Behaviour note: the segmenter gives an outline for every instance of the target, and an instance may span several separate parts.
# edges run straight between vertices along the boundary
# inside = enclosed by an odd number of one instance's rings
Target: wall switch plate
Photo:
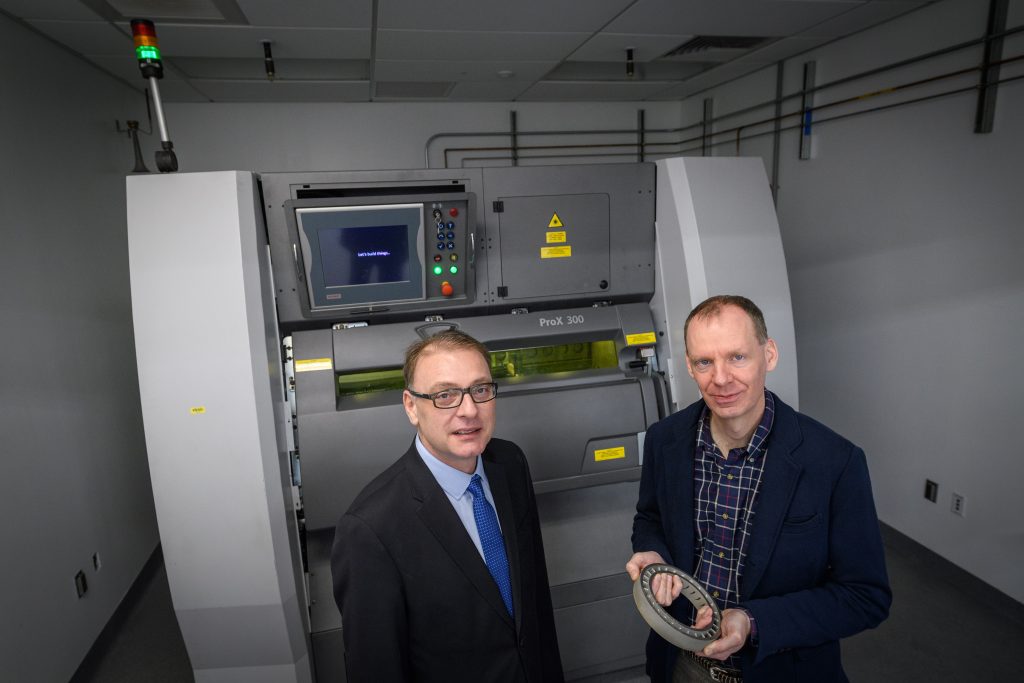
[[[936,482],[926,479],[924,493],[924,497],[928,500],[934,503],[937,502],[938,486]]]
[[[952,495],[952,504],[951,509],[954,514],[961,516],[965,516],[965,497],[961,494],[954,492]]]

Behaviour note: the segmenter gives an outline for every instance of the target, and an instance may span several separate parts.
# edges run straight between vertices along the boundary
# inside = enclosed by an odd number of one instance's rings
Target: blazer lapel
[[[414,447],[405,455],[407,471],[412,481],[416,499],[419,503],[419,515],[444,550],[462,571],[484,600],[491,605],[511,627],[512,623],[495,582],[481,556],[443,490],[428,469]],[[499,517],[504,531],[506,522]]]
[[[799,444],[801,437],[795,414],[791,409],[776,398],[776,420],[769,438],[761,488],[755,503],[755,514],[752,520],[751,534],[741,583],[740,600],[751,599],[769,562],[785,517],[796,488],[802,468],[792,456],[792,452]]]
[[[518,537],[516,531],[516,523],[506,468],[489,457],[485,449],[483,460],[491,493],[495,501],[497,515],[501,529],[509,565],[512,588],[516,631],[520,629],[522,616],[521,567]],[[503,613],[507,616],[507,611],[501,601]]]
[[[694,570],[695,544],[693,519],[694,515],[694,492],[693,488],[694,454],[696,439],[696,422],[677,432],[673,440],[667,441],[662,447],[663,451],[659,460],[664,463],[664,481],[673,483],[677,490],[669,491],[664,499],[668,509],[662,513],[662,520],[689,520],[689,523],[678,524],[673,538],[666,539],[674,557],[664,559],[690,574]]]

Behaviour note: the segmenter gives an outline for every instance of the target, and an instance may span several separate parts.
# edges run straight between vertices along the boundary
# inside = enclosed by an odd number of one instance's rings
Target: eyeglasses
[[[475,403],[486,403],[496,398],[497,392],[497,383],[492,382],[476,384],[466,388],[451,388],[428,394],[420,393],[407,388],[408,393],[418,398],[431,400],[434,406],[441,409],[451,409],[459,407],[462,403],[464,396],[468,394]]]

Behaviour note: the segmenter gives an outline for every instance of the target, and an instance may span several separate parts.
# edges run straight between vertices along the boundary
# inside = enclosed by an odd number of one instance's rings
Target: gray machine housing
[[[129,177],[127,181],[129,253],[141,400],[156,508],[175,612],[199,683],[345,681],[342,624],[331,594],[329,557],[334,525],[359,490],[407,449],[415,434],[401,407],[401,383],[350,394],[340,390],[347,378],[395,374],[408,344],[446,328],[464,329],[487,345],[500,387],[496,435],[522,445],[534,476],[563,666],[570,679],[641,664],[648,629],[636,612],[623,565],[631,553],[630,536],[646,428],[698,396],[685,377],[682,319],[694,304],[713,293],[744,293],[762,304],[783,359],[772,385],[790,404],[797,405],[795,349],[784,258],[764,169],[758,159],[677,159],[648,164],[480,169],[263,174],[224,172]],[[379,288],[380,295],[317,299],[308,275],[317,267],[300,235],[302,210],[359,211],[402,205],[425,283],[421,290]],[[460,264],[444,291],[428,269],[435,263]],[[586,359],[588,353],[601,354],[601,363],[566,366],[559,357]],[[444,250],[430,223],[438,211],[444,218]],[[530,358],[531,372],[512,371],[514,358]]]

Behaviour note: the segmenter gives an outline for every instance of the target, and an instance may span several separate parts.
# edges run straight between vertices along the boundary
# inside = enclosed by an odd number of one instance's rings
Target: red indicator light
[[[449,215],[452,217],[457,217],[459,213],[458,209],[454,207],[449,210]]]
[[[441,255],[439,254],[435,254],[433,258],[434,262],[440,262],[442,259]]]
[[[452,285],[446,281],[441,284],[441,292],[443,296],[448,297],[452,296],[454,292]]]

